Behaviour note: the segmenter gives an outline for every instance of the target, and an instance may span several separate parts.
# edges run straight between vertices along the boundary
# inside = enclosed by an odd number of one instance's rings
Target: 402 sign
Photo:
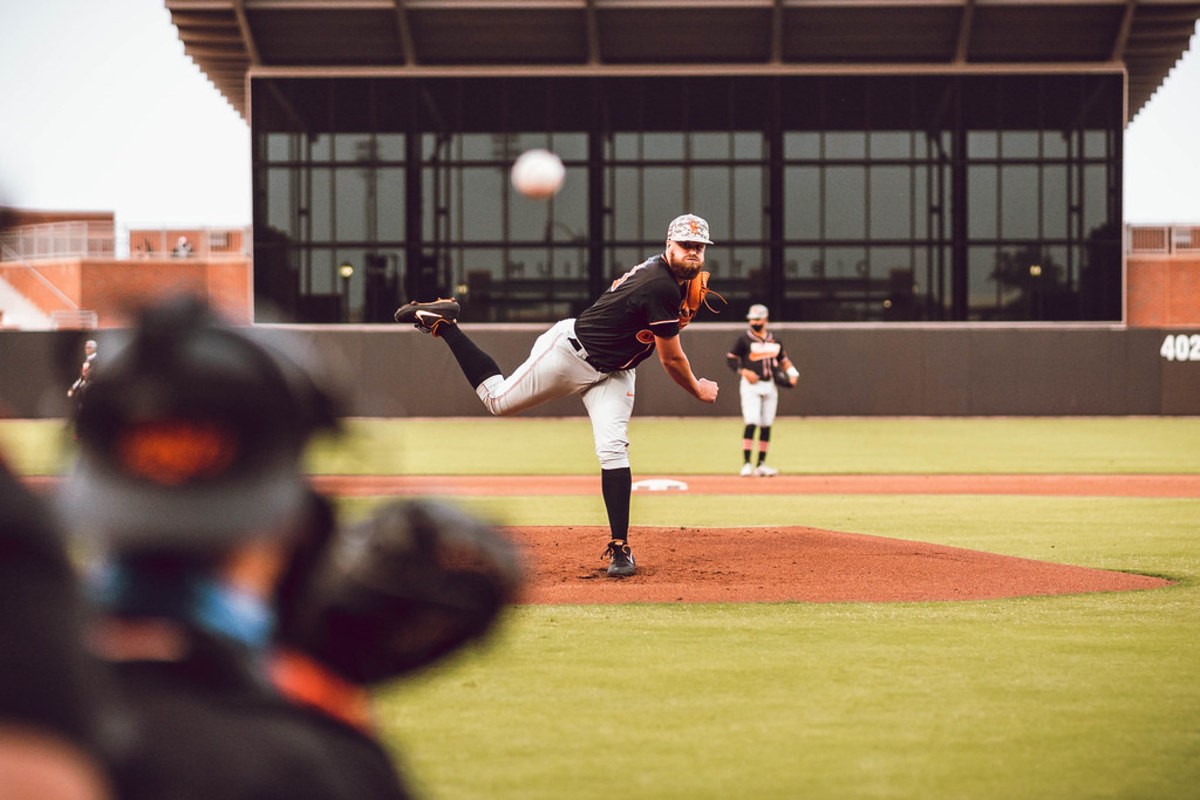
[[[1200,334],[1177,334],[1175,335],[1166,335],[1160,347],[1160,356],[1169,361],[1200,361]]]

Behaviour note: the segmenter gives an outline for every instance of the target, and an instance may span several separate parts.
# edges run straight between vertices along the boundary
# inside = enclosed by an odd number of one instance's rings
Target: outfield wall
[[[782,323],[771,326],[802,374],[798,388],[781,392],[779,414],[788,416],[1200,415],[1200,329],[1125,328],[1113,325],[831,325]],[[350,413],[357,416],[487,416],[443,342],[408,328],[379,325],[355,326],[285,326],[297,336],[326,351],[339,365],[351,388]],[[78,332],[0,331],[0,418],[62,417],[70,411],[65,393],[77,369]],[[684,346],[698,375],[718,380],[722,391],[715,407],[701,404],[673,385],[653,356],[639,369],[636,416],[740,415],[736,381],[723,356],[743,327],[738,323],[696,323],[684,333]],[[544,325],[463,325],[506,371],[519,365]],[[579,398],[568,398],[528,412],[527,416],[583,415]],[[102,365],[108,331],[96,331]]]

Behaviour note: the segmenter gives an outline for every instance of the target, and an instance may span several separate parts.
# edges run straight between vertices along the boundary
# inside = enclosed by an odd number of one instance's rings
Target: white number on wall
[[[1200,334],[1178,334],[1176,335],[1167,335],[1164,339],[1160,348],[1160,355],[1165,359],[1171,361],[1200,361]]]

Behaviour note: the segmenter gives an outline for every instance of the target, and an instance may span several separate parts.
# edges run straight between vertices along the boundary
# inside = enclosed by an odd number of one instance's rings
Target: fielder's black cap
[[[81,454],[61,493],[61,508],[68,524],[78,532],[92,534],[115,550],[219,551],[246,537],[284,529],[306,509],[307,485],[300,468],[305,446],[316,431],[337,426],[338,402],[314,370],[279,332],[230,326],[196,298],[182,297],[142,310],[132,331],[119,342],[105,341],[106,361],[88,391],[75,423]]]

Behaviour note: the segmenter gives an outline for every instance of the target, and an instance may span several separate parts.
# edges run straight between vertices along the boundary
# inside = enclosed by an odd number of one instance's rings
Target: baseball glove
[[[702,304],[714,313],[719,313],[709,304],[707,296],[711,293],[725,304],[727,302],[722,296],[708,287],[709,272],[703,271],[686,283],[685,294],[680,306],[679,325],[681,329],[687,326],[693,320]]]
[[[281,643],[306,654],[355,683],[368,686],[406,674],[435,661],[488,633],[503,608],[515,599],[520,583],[520,567],[515,547],[487,525],[445,503],[429,501],[391,503],[362,523],[334,531],[295,581],[299,586],[281,612]]]
[[[795,388],[787,372],[783,367],[776,365],[772,372],[772,377],[773,381],[778,387],[788,389]]]

